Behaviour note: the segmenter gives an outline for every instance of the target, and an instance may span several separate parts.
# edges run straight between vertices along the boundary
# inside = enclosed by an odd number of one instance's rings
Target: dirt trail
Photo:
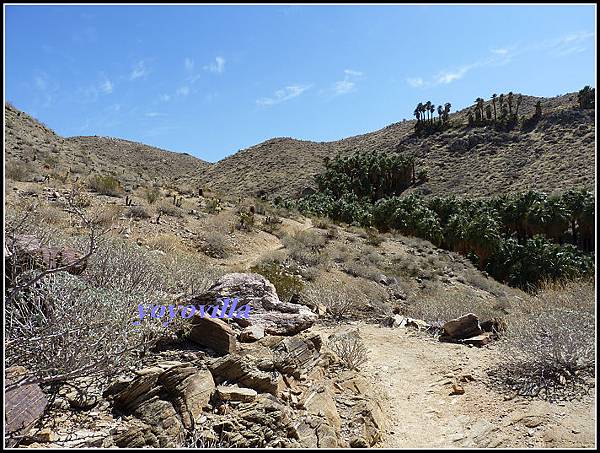
[[[284,246],[279,237],[264,231],[257,231],[256,237],[252,239],[252,243],[240,244],[240,255],[234,256],[226,259],[220,260],[218,264],[223,266],[230,267],[240,272],[245,272],[255,265],[265,256],[274,251],[283,249]],[[282,230],[291,234],[298,231],[304,231],[313,228],[312,222],[308,217],[303,223],[289,219],[283,219]]]
[[[360,335],[370,352],[369,361],[361,372],[380,389],[382,409],[388,421],[385,437],[380,447],[401,448],[422,447],[589,447],[594,445],[594,406],[591,401],[568,403],[564,405],[552,404],[542,401],[508,400],[485,385],[486,369],[496,358],[493,348],[469,348],[465,346],[437,342],[428,335],[408,329],[393,329],[358,323]],[[463,395],[451,395],[452,383],[458,381],[465,391]],[[316,330],[327,336],[341,327],[316,326]],[[461,377],[468,382],[460,382]]]

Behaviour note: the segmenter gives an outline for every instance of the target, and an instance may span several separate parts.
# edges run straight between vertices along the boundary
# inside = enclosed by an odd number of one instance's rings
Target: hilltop
[[[142,144],[116,138],[92,136],[63,138],[37,120],[7,103],[5,107],[5,162],[12,165],[12,170],[21,174],[21,179],[29,180],[42,178],[48,174],[57,179],[71,179],[84,178],[91,174],[108,175],[114,176],[125,186],[147,185],[155,183],[159,185],[177,184],[191,179],[206,168],[210,164],[185,153],[177,153]]]
[[[258,193],[262,190],[270,196],[278,195],[296,197],[306,188],[314,186],[313,177],[324,169],[324,157],[334,157],[337,153],[348,154],[357,151],[391,151],[417,155],[417,164],[428,169],[429,183],[420,189],[426,194],[449,194],[481,196],[532,189],[550,192],[569,188],[575,185],[592,188],[594,184],[594,110],[578,110],[576,92],[552,98],[525,96],[519,113],[525,116],[533,115],[536,101],[541,101],[543,117],[532,130],[526,132],[516,129],[509,132],[498,132],[489,127],[467,128],[467,108],[450,115],[450,120],[459,126],[425,138],[418,138],[413,135],[415,120],[399,122],[373,132],[330,142],[316,142],[297,140],[290,138],[275,138],[243,150],[208,167],[200,177],[202,183],[237,195]]]

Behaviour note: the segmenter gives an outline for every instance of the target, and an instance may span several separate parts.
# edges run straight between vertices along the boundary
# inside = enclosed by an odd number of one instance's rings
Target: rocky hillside
[[[176,184],[191,180],[193,176],[198,174],[211,164],[184,153],[175,153],[150,146],[125,140],[96,136],[63,138],[40,122],[9,104],[5,104],[6,126],[5,131],[5,160],[10,169],[20,174],[20,179],[31,180],[43,178],[47,174],[59,178],[64,178],[68,175],[72,178],[85,177],[91,174],[115,176],[124,185],[148,184],[157,183],[161,185]]]
[[[572,93],[552,98],[538,98],[525,95],[518,115],[533,116],[535,103],[541,101],[543,116],[531,131],[522,131],[517,128],[510,132],[498,132],[489,127],[467,128],[467,108],[451,115],[449,119],[459,126],[425,138],[413,137],[414,121],[403,121],[374,132],[331,142],[313,142],[282,138],[272,139],[239,152],[218,162],[206,170],[201,177],[202,182],[214,188],[236,194],[255,194],[262,189],[270,195],[299,196],[306,187],[313,185],[313,177],[323,169],[323,157],[332,157],[339,153],[351,153],[357,151],[394,151],[417,154],[419,166],[428,168],[430,182],[419,189],[427,194],[468,194],[472,196],[512,192],[529,188],[547,191],[566,189],[574,185],[592,188],[594,184],[594,110],[582,111],[577,108],[577,93]]]

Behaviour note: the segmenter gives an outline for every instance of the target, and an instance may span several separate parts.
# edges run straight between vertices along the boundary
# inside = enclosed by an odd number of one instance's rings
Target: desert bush
[[[183,244],[181,240],[176,236],[172,234],[165,233],[150,237],[146,240],[146,244],[150,249],[155,250],[159,250],[168,253],[177,252],[183,248]]]
[[[219,266],[212,266],[208,264],[196,254],[177,252],[179,253],[168,254],[160,258],[160,265],[164,267],[164,285],[170,293],[180,293],[195,294],[202,293],[212,285],[216,280],[228,271]]]
[[[158,214],[167,216],[180,218],[183,217],[183,212],[181,208],[171,204],[165,203],[163,203],[158,206],[157,211]]]
[[[156,187],[151,187],[153,188],[145,188],[144,193],[143,191],[144,197],[149,204],[154,204],[160,197],[161,193],[160,188]]]
[[[469,313],[474,313],[482,321],[504,316],[505,314],[493,300],[483,299],[477,296],[457,290],[446,290],[442,287],[436,287],[434,290],[424,293],[415,301],[405,306],[403,314],[413,318],[422,319],[431,324],[441,324]]]
[[[141,206],[132,206],[127,209],[126,214],[125,212],[126,217],[136,219],[147,219],[151,217],[151,215],[145,207]]]
[[[308,306],[315,308],[320,306],[324,306],[328,315],[337,320],[349,318],[367,302],[365,296],[355,288],[341,282],[326,282],[321,284],[311,283],[306,285],[301,297]]]
[[[280,230],[283,222],[278,216],[273,214],[274,215],[269,215],[265,217],[260,228],[264,231],[272,234],[276,231]]]
[[[523,396],[532,396],[550,400],[572,399],[586,394],[593,383],[595,358],[594,315],[588,311],[575,310],[570,308],[555,307],[530,316],[524,316],[511,322],[507,335],[503,342],[504,361],[502,366],[489,373],[510,389]]]
[[[329,341],[329,347],[336,355],[344,367],[350,370],[359,370],[368,360],[369,352],[361,340],[357,335],[345,334],[334,338]]]
[[[109,227],[116,223],[119,219],[123,213],[123,207],[118,205],[103,205],[96,210],[94,215],[91,220],[93,224],[99,227],[104,228]]]
[[[100,288],[108,288],[123,291],[133,292],[138,291],[163,293],[166,289],[164,278],[164,270],[157,258],[156,253],[135,244],[116,238],[106,238],[100,241],[96,251],[90,258],[83,277],[93,285]]]
[[[344,271],[350,275],[355,277],[359,277],[374,281],[378,280],[379,276],[381,273],[377,268],[364,263],[359,261],[352,261],[344,265]]]
[[[215,258],[226,258],[229,254],[229,248],[226,235],[219,231],[213,231],[206,232],[201,242],[201,248],[204,253],[208,256]]]
[[[205,211],[210,214],[214,214],[219,212],[222,211],[221,200],[218,198],[211,198],[206,201],[205,207]]]
[[[14,181],[26,181],[32,178],[33,167],[29,164],[22,162],[9,161],[5,163],[5,177]]]
[[[120,182],[114,177],[109,175],[101,176],[103,175],[95,175],[89,178],[88,187],[93,191],[102,195],[115,196],[120,196],[122,190]]]
[[[385,238],[379,233],[377,229],[368,227],[366,230],[366,236],[367,234],[366,240],[367,244],[377,247],[378,246],[385,241]]]
[[[296,233],[292,235],[286,235],[281,238],[284,245],[289,252],[291,258],[299,264],[309,266],[317,266],[324,263],[326,256],[320,252],[326,242],[325,238],[321,235],[313,231],[305,230]]]
[[[238,213],[237,218],[235,225],[235,228],[239,230],[252,231],[254,228],[255,220],[253,212],[247,212],[243,211]]]
[[[29,381],[45,384],[63,382],[81,376],[113,376],[115,370],[138,364],[141,356],[160,338],[168,332],[160,323],[147,322],[135,327],[132,322],[137,314],[137,304],[157,304],[165,302],[145,293],[94,287],[83,280],[66,273],[57,273],[46,277],[28,291],[21,294],[6,306],[6,366],[17,365],[25,366],[32,375]]]

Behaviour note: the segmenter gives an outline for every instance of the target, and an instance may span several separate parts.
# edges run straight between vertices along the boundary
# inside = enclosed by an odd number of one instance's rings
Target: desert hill
[[[459,127],[424,138],[413,137],[414,120],[395,123],[377,131],[332,142],[316,142],[296,140],[289,138],[275,138],[238,152],[207,168],[200,179],[203,184],[235,194],[255,194],[262,190],[270,195],[299,196],[306,187],[314,186],[313,177],[323,169],[323,158],[358,151],[391,151],[413,153],[418,157],[418,165],[428,169],[430,183],[419,189],[426,194],[466,194],[473,196],[512,192],[530,188],[551,192],[576,185],[592,188],[594,184],[594,112],[577,109],[577,93],[571,93],[553,98],[538,98],[525,95],[518,115],[533,116],[536,101],[541,100],[543,117],[532,130],[525,132],[517,128],[509,132],[498,132],[489,127],[466,128],[468,108],[450,115],[450,121],[464,123]]]
[[[9,165],[9,169],[25,180],[39,179],[48,174],[56,178],[84,178],[91,174],[111,175],[118,179],[124,186],[140,184],[178,184],[182,180],[189,180],[210,164],[184,153],[175,153],[150,146],[121,139],[94,136],[63,138],[37,120],[7,103],[5,107],[5,162]]]

